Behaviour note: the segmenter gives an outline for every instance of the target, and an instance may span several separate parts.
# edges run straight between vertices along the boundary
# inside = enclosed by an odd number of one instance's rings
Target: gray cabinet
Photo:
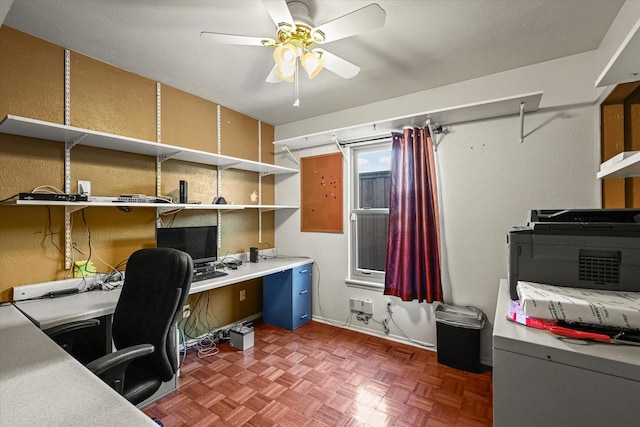
[[[291,330],[295,329],[311,320],[312,314],[312,262],[298,267],[265,276],[263,280],[263,322]]]
[[[493,370],[494,426],[625,426],[636,425],[640,419],[640,407],[637,400],[640,395],[640,346],[630,346],[559,339],[547,331],[526,327],[507,320],[509,293],[507,281],[501,280],[493,333]]]

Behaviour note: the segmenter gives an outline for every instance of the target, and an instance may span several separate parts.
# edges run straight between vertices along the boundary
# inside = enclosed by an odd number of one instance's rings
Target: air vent
[[[601,285],[619,285],[620,258],[621,258],[620,252],[616,251],[594,251],[580,250],[579,259],[579,280],[593,283]]]

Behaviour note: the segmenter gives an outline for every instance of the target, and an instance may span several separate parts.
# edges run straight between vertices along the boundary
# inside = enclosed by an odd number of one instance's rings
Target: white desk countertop
[[[111,314],[114,310],[120,295],[120,289],[108,291],[98,291],[84,292],[53,298],[19,301],[14,304],[41,329],[46,329],[73,321],[95,318]],[[198,293],[231,285],[308,264],[313,263],[313,259],[300,257],[284,257],[264,259],[257,263],[243,263],[237,270],[225,269],[228,275],[192,283],[190,290],[190,294]]]
[[[230,285],[275,273],[315,262],[312,258],[296,257],[283,257],[281,258],[274,258],[264,259],[257,263],[245,262],[236,270],[227,269],[223,270],[229,275],[221,277],[192,283],[190,294],[197,293]]]
[[[100,426],[156,426],[158,425],[69,355],[49,338],[12,305],[0,306],[0,422],[0,426],[14,427],[21,426],[79,426],[83,425]]]
[[[121,292],[121,290],[84,292],[54,298],[20,301],[12,305],[0,306],[0,427],[32,426],[36,425],[57,426],[77,426],[81,425],[102,426],[158,426],[152,420],[94,375],[56,344],[40,330],[73,321],[99,317],[112,314]],[[261,260],[257,263],[244,263],[236,270],[226,270],[227,276],[196,282],[191,287],[190,294],[197,293],[230,285],[312,263],[313,259],[296,257],[284,257]]]

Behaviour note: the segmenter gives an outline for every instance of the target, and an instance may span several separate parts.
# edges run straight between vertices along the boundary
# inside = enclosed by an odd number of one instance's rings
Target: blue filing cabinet
[[[293,330],[311,320],[312,312],[312,263],[265,276],[263,280],[263,322],[288,329]]]

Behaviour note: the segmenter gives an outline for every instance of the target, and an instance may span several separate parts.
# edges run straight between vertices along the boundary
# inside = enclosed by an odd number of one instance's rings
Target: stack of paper
[[[521,306],[525,316],[544,319],[551,319],[625,329],[640,329],[640,292],[613,291],[562,287],[529,282],[518,282],[517,290]]]

